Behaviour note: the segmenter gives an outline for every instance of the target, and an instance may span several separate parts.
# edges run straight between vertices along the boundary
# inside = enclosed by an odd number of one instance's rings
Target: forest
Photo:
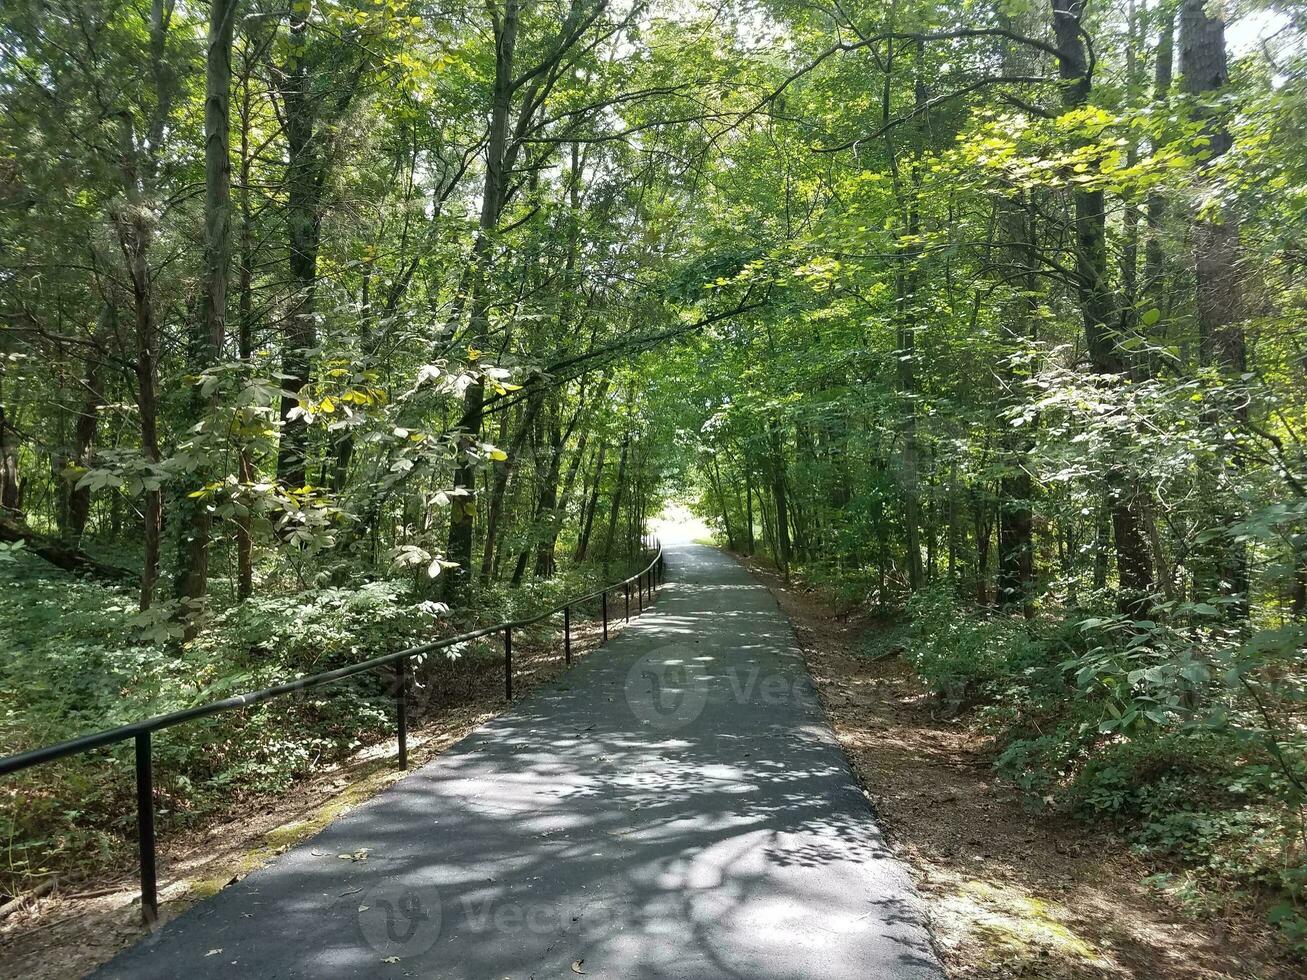
[[[723,0],[6,0],[0,10],[0,737],[6,755],[360,660],[543,608],[641,566],[650,522],[668,502],[687,504],[712,525],[719,545],[908,631],[903,655],[944,714],[966,718],[994,742],[993,773],[1039,810],[1106,828],[1154,869],[1158,891],[1191,905],[1236,892],[1274,927],[1286,949],[1307,955],[1307,72],[1307,6],[1292,0]],[[199,827],[247,799],[273,797],[391,733],[388,691],[361,679],[340,693],[206,718],[156,745],[163,827]],[[16,896],[53,874],[90,873],[131,862],[130,744],[5,779],[0,891]],[[477,644],[420,665],[424,684],[469,692],[498,669],[495,650]]]

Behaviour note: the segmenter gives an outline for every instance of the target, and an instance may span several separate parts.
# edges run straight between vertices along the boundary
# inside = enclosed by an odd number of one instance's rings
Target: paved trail
[[[579,662],[558,684],[535,692],[432,762],[268,865],[188,911],[106,966],[99,976],[129,978],[288,977],[420,977],[429,980],[485,980],[572,977],[576,960],[586,976],[616,980],[868,980],[942,977],[923,929],[920,902],[901,866],[893,859],[816,703],[790,629],[769,593],[728,557],[702,545],[668,547],[668,583],[655,606],[608,647]],[[366,861],[339,859],[367,848]]]

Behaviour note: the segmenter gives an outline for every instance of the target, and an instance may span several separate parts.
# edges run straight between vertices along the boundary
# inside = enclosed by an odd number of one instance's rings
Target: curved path
[[[433,761],[262,868],[183,914],[103,968],[99,977],[260,978],[422,977],[428,980],[490,980],[586,976],[699,980],[866,980],[943,977],[930,948],[919,900],[903,868],[893,859],[816,702],[789,626],[770,595],[740,565],[711,548],[688,544],[668,547],[668,582],[655,605],[606,648],[584,659],[553,686],[536,691]]]

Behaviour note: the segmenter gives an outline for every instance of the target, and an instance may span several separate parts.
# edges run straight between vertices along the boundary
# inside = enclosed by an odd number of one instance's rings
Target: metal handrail
[[[353,665],[303,677],[278,685],[154,717],[9,756],[0,759],[0,777],[130,739],[135,739],[139,852],[143,917],[148,924],[158,919],[151,747],[151,733],[225,711],[252,706],[290,693],[334,683],[345,678],[392,665],[397,665],[396,706],[399,769],[407,769],[407,714],[408,666],[411,658],[503,631],[505,660],[505,701],[512,701],[512,631],[544,621],[560,612],[564,614],[564,662],[571,664],[571,607],[597,598],[601,599],[602,643],[608,640],[608,593],[623,588],[626,601],[626,618],[629,622],[631,585],[636,584],[638,611],[643,612],[645,593],[652,600],[655,590],[665,579],[665,558],[660,540],[652,538],[654,555],[650,562],[632,575],[529,617],[494,624],[441,640],[376,657]]]

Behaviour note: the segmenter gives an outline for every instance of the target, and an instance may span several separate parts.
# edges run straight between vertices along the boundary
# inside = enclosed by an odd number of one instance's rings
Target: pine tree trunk
[[[1231,209],[1219,206],[1210,214],[1195,216],[1193,225],[1196,303],[1201,363],[1216,368],[1228,379],[1238,382],[1247,370],[1246,343],[1241,322],[1243,261],[1238,218]],[[1219,91],[1229,84],[1223,19],[1209,15],[1210,6],[1203,0],[1183,0],[1180,9],[1180,61],[1183,91],[1201,99]],[[1219,543],[1214,561],[1218,591],[1232,599],[1231,612],[1236,618],[1245,619],[1249,616],[1249,574],[1247,546],[1231,539]],[[1211,113],[1204,111],[1210,159],[1217,159],[1229,150],[1233,142],[1228,131]],[[1217,481],[1240,484],[1242,466],[1235,454],[1223,452]],[[1232,486],[1217,491],[1222,501],[1220,523],[1227,528],[1240,518],[1228,501],[1234,494]],[[1234,410],[1240,423],[1248,420],[1246,404]]]

